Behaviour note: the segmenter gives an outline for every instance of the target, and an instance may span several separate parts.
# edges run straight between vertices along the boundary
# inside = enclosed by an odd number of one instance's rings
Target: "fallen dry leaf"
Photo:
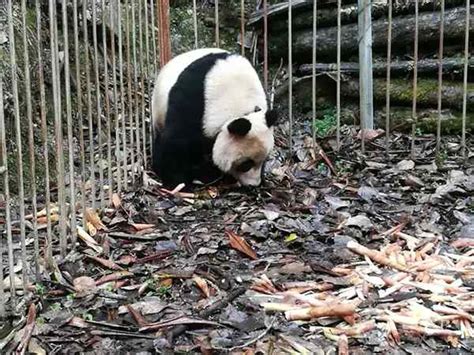
[[[113,193],[112,198],[112,204],[115,209],[118,209],[122,204],[120,196],[117,193]]]
[[[232,231],[230,230],[226,230],[225,232],[229,239],[231,247],[243,253],[252,259],[255,260],[257,259],[257,256],[255,252],[245,240],[245,239],[239,236]]]
[[[98,253],[102,253],[102,247],[80,226],[78,226],[77,229],[78,234],[79,238],[85,242],[87,246],[91,248]]]
[[[82,276],[73,280],[73,285],[76,292],[76,297],[80,298],[86,296],[95,292],[97,288],[96,282],[90,277],[86,276]]]
[[[87,208],[85,212],[84,218],[88,224],[88,228],[89,226],[89,222],[97,231],[102,230],[108,230],[102,222],[97,212],[95,211],[91,208]]]
[[[198,276],[195,276],[193,279],[202,292],[205,296],[207,298],[211,297],[210,296],[210,291],[207,283],[206,280]]]
[[[110,260],[101,258],[94,256],[87,256],[91,259],[99,263],[105,267],[112,270],[123,270],[123,268],[122,268],[114,262]]]
[[[132,223],[131,226],[132,226],[138,231],[140,231],[148,229],[155,227],[155,225],[153,224],[142,224]]]

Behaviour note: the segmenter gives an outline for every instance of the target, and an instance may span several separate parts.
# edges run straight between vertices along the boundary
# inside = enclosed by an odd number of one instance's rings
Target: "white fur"
[[[211,53],[216,53],[227,52],[217,48],[204,48],[183,53],[173,58],[162,68],[156,80],[152,96],[152,113],[153,127],[157,128],[164,125],[167,110],[168,96],[171,89],[184,69],[196,60]]]
[[[241,117],[254,111],[256,105],[261,109],[259,117],[262,117],[267,110],[267,103],[265,93],[257,73],[249,61],[243,57],[234,55],[224,59],[218,60],[215,65],[209,72],[206,77],[205,90],[205,98],[206,102],[204,116],[204,132],[209,137],[214,137],[227,121]]]

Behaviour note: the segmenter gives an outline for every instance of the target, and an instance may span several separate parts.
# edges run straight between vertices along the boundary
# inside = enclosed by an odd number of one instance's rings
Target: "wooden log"
[[[407,50],[413,46],[413,31],[415,23],[415,15],[394,18],[392,25],[392,48],[395,53],[399,49]],[[445,43],[452,43],[464,39],[466,10],[464,7],[456,7],[445,12],[445,22],[444,33]],[[440,12],[433,13],[421,13],[419,17],[419,44],[430,44],[436,49],[439,39]],[[319,59],[335,60],[337,45],[337,27],[321,28],[317,33],[317,55]],[[312,30],[302,30],[293,32],[293,55],[300,63],[304,61],[309,62],[312,57],[312,51],[313,35]],[[342,55],[345,59],[358,52],[358,44],[356,36],[357,30],[357,24],[342,25],[341,42]],[[375,52],[386,50],[388,21],[384,18],[373,22],[373,48]],[[269,55],[275,60],[287,57],[287,33],[285,31],[272,36],[269,42]],[[470,34],[474,36],[474,5],[470,5]]]
[[[305,29],[312,28],[313,14],[310,10],[314,1],[294,1],[292,6],[293,12],[293,30]],[[288,26],[287,16],[288,6],[287,2],[271,5],[268,10],[269,28],[270,32],[277,33],[282,30],[286,30]],[[337,19],[333,7],[323,7],[318,10],[317,19],[317,27],[321,28],[325,27],[336,26]],[[413,14],[415,10],[415,0],[399,0],[392,3],[392,12],[394,17]],[[357,22],[358,10],[356,2],[355,1],[342,6],[341,21],[343,25]],[[372,20],[376,20],[382,17],[386,17],[388,13],[388,2],[384,1],[372,3]],[[263,27],[263,10],[259,9],[251,14],[247,23],[248,26],[258,28]],[[439,0],[421,0],[419,3],[419,11],[440,11],[440,4]],[[465,0],[445,0],[445,9],[461,6],[465,4]]]
[[[464,60],[461,58],[443,58],[443,74],[463,74],[464,66]],[[413,73],[414,61],[392,61],[391,66],[391,75],[398,76]],[[439,62],[437,59],[424,59],[418,61],[417,67],[419,75],[428,74],[434,74],[438,72]],[[341,72],[349,75],[358,76],[359,72],[359,64],[355,62],[341,62]],[[373,62],[373,74],[376,76],[382,76],[386,75],[387,67],[387,63],[381,59]],[[321,73],[336,72],[336,63],[317,63],[315,67],[317,74]],[[297,70],[295,74],[298,76],[306,76],[312,74],[312,64],[302,64]],[[474,57],[468,60],[468,73],[474,75]]]
[[[436,79],[428,79],[424,78],[418,80],[417,99],[418,107],[433,108],[437,107],[437,87],[438,83]],[[442,96],[442,108],[461,109],[463,100],[463,86],[462,82],[448,81],[443,81]],[[412,102],[413,92],[412,84],[411,80],[399,79],[391,79],[391,101],[394,105],[411,106]],[[293,85],[294,95],[299,103],[303,105],[311,105],[311,94],[312,76],[307,76],[300,78],[295,78]],[[359,79],[351,79],[341,80],[341,97],[356,100],[359,98]],[[335,98],[335,85],[334,80],[326,76],[318,78],[317,95],[331,98]],[[376,103],[385,104],[386,80],[383,78],[375,78],[373,83],[374,87],[374,99]],[[467,107],[468,111],[474,111],[474,83],[468,83],[467,92]],[[277,89],[275,96],[278,101],[285,99],[288,82]]]

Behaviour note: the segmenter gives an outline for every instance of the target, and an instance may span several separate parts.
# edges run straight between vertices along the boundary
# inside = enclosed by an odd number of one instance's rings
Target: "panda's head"
[[[260,185],[263,164],[273,148],[274,143],[273,128],[275,125],[277,118],[276,112],[272,110],[264,112],[261,108],[256,107],[254,112],[231,120],[224,125],[218,134],[214,143],[212,155],[214,164],[223,172],[232,176],[245,186],[256,186]]]

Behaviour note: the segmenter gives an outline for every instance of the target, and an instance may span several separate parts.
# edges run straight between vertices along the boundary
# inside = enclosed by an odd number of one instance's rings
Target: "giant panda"
[[[155,82],[152,99],[153,140],[152,168],[164,185],[172,188],[183,182],[188,186],[197,180],[203,183],[209,183],[223,176],[231,176],[243,186],[260,186],[263,173],[263,165],[274,146],[273,130],[277,119],[276,112],[268,109],[266,95],[257,73],[251,64],[245,57],[218,48],[204,48],[183,53],[170,60],[161,70]]]

